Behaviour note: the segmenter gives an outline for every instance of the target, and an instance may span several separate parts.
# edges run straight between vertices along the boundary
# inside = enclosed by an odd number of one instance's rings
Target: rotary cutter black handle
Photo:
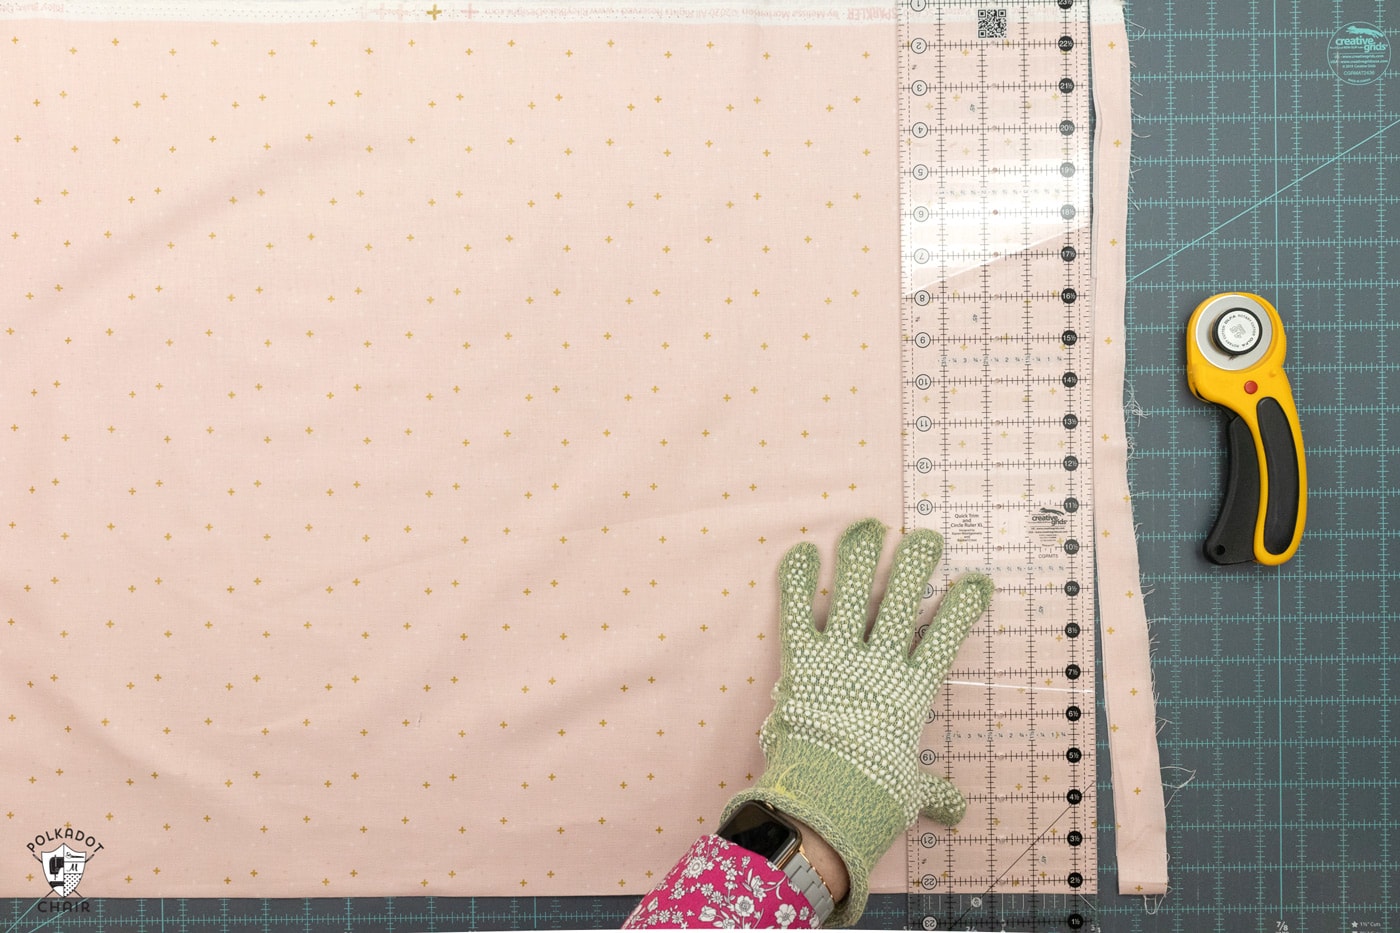
[[[1232,417],[1228,427],[1229,471],[1226,491],[1219,516],[1205,543],[1205,555],[1216,564],[1242,563],[1256,559],[1254,548],[1256,529],[1262,520],[1262,545],[1269,555],[1284,555],[1294,546],[1301,517],[1302,478],[1301,453],[1295,441],[1295,432],[1284,409],[1274,398],[1264,397],[1258,403],[1255,411],[1259,433],[1259,447],[1245,420],[1238,415]],[[1263,474],[1267,488],[1261,485],[1260,446],[1263,454]]]

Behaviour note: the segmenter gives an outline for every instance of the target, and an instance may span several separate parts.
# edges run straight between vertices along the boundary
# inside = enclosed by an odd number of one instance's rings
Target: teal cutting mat
[[[1371,24],[1395,42],[1383,0],[1144,0],[1128,6],[1134,72],[1135,162],[1129,219],[1128,388],[1144,416],[1133,424],[1135,452],[1130,468],[1154,647],[1163,761],[1180,784],[1168,810],[1171,893],[1157,905],[1104,893],[1082,905],[1091,923],[1113,931],[1359,931],[1400,929],[1397,750],[1400,739],[1400,651],[1396,610],[1400,452],[1400,338],[1395,280],[1400,252],[1400,56],[1372,82],[1346,83],[1328,65],[1333,36],[1353,23]],[[1281,569],[1214,567],[1199,553],[1224,485],[1224,416],[1190,396],[1184,385],[1183,328],[1191,309],[1213,292],[1240,289],[1261,293],[1278,307],[1289,337],[1288,363],[1307,449],[1310,495],[1308,527],[1297,557]],[[634,902],[630,897],[591,898],[415,898],[278,900],[97,900],[84,913],[40,914],[29,900],[4,902],[0,933],[58,930],[336,931],[616,927]],[[1058,929],[1059,912],[1018,901],[1006,915],[967,917],[988,929]],[[1100,748],[1101,891],[1116,891],[1106,745]],[[864,926],[899,927],[907,920],[904,896],[873,897]],[[1367,78],[1366,63],[1353,61],[1352,80]]]

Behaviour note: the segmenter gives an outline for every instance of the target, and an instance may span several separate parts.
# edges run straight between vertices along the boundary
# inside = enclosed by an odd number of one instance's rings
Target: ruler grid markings
[[[954,671],[931,720],[944,731],[938,754],[925,748],[924,762],[948,766],[970,800],[969,814],[955,830],[921,824],[909,837],[911,923],[933,929],[967,921],[1061,929],[1096,883],[1094,765],[1093,676],[1091,579],[1090,464],[1079,444],[1092,433],[1083,399],[1092,387],[1087,210],[1089,131],[1086,3],[1043,0],[974,5],[907,0],[899,4],[902,302],[904,321],[906,527],[926,524],[944,533],[948,577],[969,568],[988,568],[999,584],[997,606],[961,656],[972,668]],[[974,39],[975,11],[1007,15],[1006,33]]]

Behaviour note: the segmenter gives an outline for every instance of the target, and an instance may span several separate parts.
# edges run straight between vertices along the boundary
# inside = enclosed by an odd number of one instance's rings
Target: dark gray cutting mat
[[[1397,850],[1400,653],[1396,586],[1400,370],[1396,272],[1400,270],[1400,60],[1371,84],[1346,84],[1328,67],[1328,44],[1348,23],[1367,22],[1388,33],[1384,0],[1242,2],[1161,0],[1130,4],[1136,147],[1129,219],[1128,390],[1142,410],[1130,470],[1154,651],[1162,759],[1180,781],[1195,774],[1168,806],[1171,891],[1150,916],[1139,903],[1100,895],[1102,926],[1114,930],[1365,931],[1400,927]],[[1214,520],[1223,486],[1224,414],[1192,398],[1184,384],[1184,323],[1195,306],[1214,291],[1251,290],[1273,301],[1290,338],[1287,360],[1307,452],[1310,509],[1298,556],[1280,568],[1215,567],[1201,557],[1201,542]],[[1101,865],[1101,891],[1116,889],[1113,864]]]
[[[1110,931],[1363,931],[1399,928],[1400,783],[1396,773],[1400,723],[1400,620],[1396,619],[1400,451],[1400,310],[1394,276],[1400,263],[1400,54],[1379,80],[1353,86],[1335,76],[1326,57],[1333,34],[1353,22],[1371,23],[1395,39],[1382,0],[1141,0],[1127,9],[1134,70],[1135,167],[1129,218],[1128,391],[1144,414],[1134,425],[1135,454],[1130,466],[1154,654],[1163,763],[1182,787],[1167,810],[1172,892],[1157,905],[1117,896],[1106,746],[1100,748],[1101,894],[1083,905],[1091,921]],[[1289,337],[1288,363],[1307,449],[1310,500],[1307,530],[1297,557],[1281,568],[1215,568],[1200,556],[1224,484],[1224,415],[1190,396],[1184,385],[1184,324],[1195,304],[1217,291],[1256,291],[1277,305]],[[634,903],[628,897],[555,899],[409,898],[271,901],[93,901],[88,914],[40,915],[18,900],[3,904],[4,930],[267,930],[342,931],[616,926]],[[874,897],[864,925],[899,928],[908,919],[903,895]],[[1005,924],[1042,924],[1021,905]]]

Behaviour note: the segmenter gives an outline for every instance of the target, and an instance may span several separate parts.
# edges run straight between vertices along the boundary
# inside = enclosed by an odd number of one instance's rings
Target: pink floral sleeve
[[[623,929],[705,927],[740,928],[815,928],[819,924],[808,900],[795,889],[784,873],[762,857],[712,834],[699,838],[660,883],[647,894],[624,923]]]

